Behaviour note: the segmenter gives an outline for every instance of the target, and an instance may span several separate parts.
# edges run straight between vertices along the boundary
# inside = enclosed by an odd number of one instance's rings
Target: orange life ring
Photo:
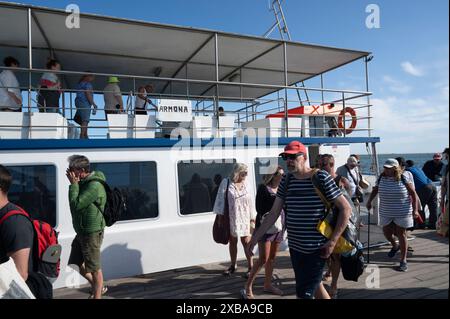
[[[352,117],[352,121],[350,127],[346,128],[345,130],[345,134],[351,134],[356,127],[357,123],[357,119],[355,110],[354,109],[350,107],[347,107],[341,111],[338,117],[338,127],[343,130],[344,128],[344,120],[343,120],[346,113],[349,113]]]

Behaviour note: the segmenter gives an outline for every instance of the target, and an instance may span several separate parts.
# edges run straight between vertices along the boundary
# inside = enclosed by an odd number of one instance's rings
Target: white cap
[[[388,168],[399,167],[399,164],[397,160],[392,158],[388,159],[387,159],[384,164],[383,167]]]

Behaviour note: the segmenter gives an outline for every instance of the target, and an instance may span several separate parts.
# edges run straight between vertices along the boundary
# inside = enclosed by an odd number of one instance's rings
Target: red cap
[[[298,141],[293,141],[287,145],[284,149],[284,152],[280,154],[280,156],[283,154],[296,154],[300,153],[307,154],[307,150],[305,146],[306,145],[304,145]]]

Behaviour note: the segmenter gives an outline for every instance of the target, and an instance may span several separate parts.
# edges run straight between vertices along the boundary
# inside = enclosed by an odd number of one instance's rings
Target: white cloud
[[[408,61],[406,61],[401,63],[401,68],[402,66],[403,71],[411,75],[418,77],[420,77],[424,75],[422,70],[415,66],[410,62]]]
[[[372,127],[374,130],[374,136],[382,137],[379,147],[382,152],[404,153],[413,152],[417,152],[417,144],[421,147],[420,152],[432,152],[449,144],[449,128],[448,124],[449,116],[448,104],[441,102],[439,97],[436,95],[423,99],[419,98],[413,99],[400,98],[396,97],[376,98],[371,101],[372,106]]]
[[[383,79],[383,81],[387,83],[389,86],[388,85],[389,90],[395,93],[406,94],[410,92],[411,91],[411,87],[397,80],[396,80],[389,76],[384,76]]]

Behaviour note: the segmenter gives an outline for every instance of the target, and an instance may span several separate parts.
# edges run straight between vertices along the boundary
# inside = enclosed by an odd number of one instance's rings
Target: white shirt
[[[123,98],[122,97],[122,96],[120,88],[117,84],[111,83],[104,88],[104,95],[105,109],[108,110],[118,110],[116,107],[119,103],[116,98],[117,97]]]
[[[142,110],[146,108],[146,105],[147,101],[142,99],[137,95],[136,94],[135,101],[135,109],[139,109]],[[145,93],[144,95],[147,100],[147,96]]]
[[[22,99],[19,84],[17,78],[11,70],[5,70],[0,73],[0,108],[20,109],[20,104],[18,104],[9,96],[8,92],[15,94],[22,102]]]

